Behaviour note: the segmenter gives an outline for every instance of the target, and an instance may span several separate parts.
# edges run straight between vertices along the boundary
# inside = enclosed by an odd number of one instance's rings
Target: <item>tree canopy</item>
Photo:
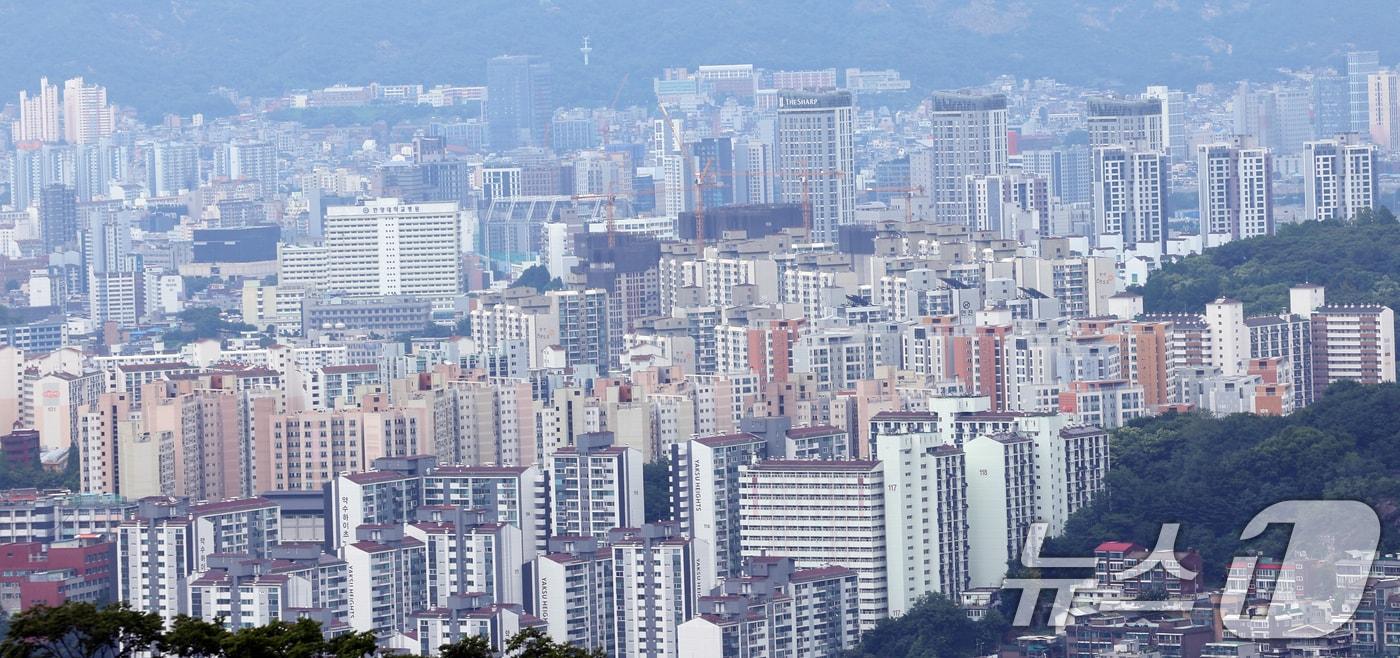
[[[563,285],[559,277],[552,278],[548,269],[542,265],[534,265],[524,270],[520,276],[509,287],[530,287],[539,292],[544,292],[561,289]]]
[[[12,618],[0,647],[0,656],[7,658],[125,658],[147,652],[183,658],[364,658],[377,652],[376,638],[371,632],[345,633],[327,638],[320,623],[309,619],[286,620],[230,631],[224,624],[180,615],[166,628],[158,614],[135,611],[124,603],[100,607],[87,603],[70,602],[56,607],[35,607]],[[537,629],[528,628],[506,640],[506,653],[516,658],[606,658],[606,652],[558,643]],[[440,658],[498,658],[486,637],[470,636],[438,648]]]
[[[1152,273],[1141,290],[1147,312],[1200,312],[1205,304],[1223,296],[1241,300],[1249,313],[1275,313],[1287,308],[1289,287],[1310,282],[1325,286],[1329,303],[1377,303],[1400,309],[1400,248],[1400,224],[1390,210],[1383,207],[1373,212],[1365,210],[1352,221],[1317,221],[1281,226],[1276,235],[1234,241],[1167,265]]]
[[[849,658],[968,658],[995,653],[999,647],[1001,638],[1010,626],[999,610],[990,610],[982,619],[974,621],[968,618],[965,611],[944,595],[931,594],[924,597],[906,613],[898,618],[881,620],[874,629],[864,634],[857,648],[848,654]]]
[[[1205,562],[1207,583],[1221,584],[1232,557],[1252,551],[1281,557],[1286,534],[1270,534],[1246,544],[1237,539],[1251,517],[1270,505],[1284,500],[1351,499],[1367,502],[1382,515],[1382,550],[1393,551],[1400,543],[1400,421],[1400,384],[1367,386],[1344,381],[1329,388],[1319,401],[1284,418],[1239,414],[1216,419],[1202,414],[1171,414],[1134,421],[1114,434],[1106,492],[1070,519],[1064,535],[1051,541],[1046,552],[1064,555],[1087,555],[1103,540],[1126,540],[1152,547],[1163,522],[1181,523],[1177,549],[1198,548]]]
[[[186,328],[168,331],[162,336],[168,347],[181,345],[199,340],[257,330],[253,325],[225,320],[220,309],[210,306],[196,306],[187,308],[177,315]]]

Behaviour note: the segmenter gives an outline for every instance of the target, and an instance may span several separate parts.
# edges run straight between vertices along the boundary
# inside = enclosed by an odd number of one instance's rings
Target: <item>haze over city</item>
[[[0,5],[0,279],[0,651],[3,656],[817,658],[1296,658],[1394,656],[1400,583],[1400,417],[1394,310],[1400,296],[1400,52],[1392,46],[1400,5],[1384,2],[1033,2],[970,0],[654,4],[635,2],[169,3],[132,6],[66,1]]]

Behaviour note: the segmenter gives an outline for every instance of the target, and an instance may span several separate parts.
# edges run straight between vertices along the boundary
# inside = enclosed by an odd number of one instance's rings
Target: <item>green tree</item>
[[[537,628],[527,628],[520,631],[507,642],[505,654],[518,658],[607,658],[607,653],[601,649],[587,649],[563,643],[557,643]]]
[[[535,265],[527,268],[509,287],[529,287],[541,292],[562,289],[563,285],[559,277],[552,278],[548,269],[542,265]]]
[[[965,611],[942,594],[931,594],[924,597],[900,618],[881,620],[874,629],[864,634],[857,648],[848,654],[852,658],[968,658],[995,653],[1000,645],[1000,639],[1010,626],[998,610],[991,610],[981,619],[975,621],[968,618]]]
[[[239,629],[225,641],[224,646],[226,658],[361,658],[375,651],[375,642],[373,634],[367,632],[350,634],[326,640],[321,625],[313,620],[303,618],[292,622],[281,620],[262,626]]]
[[[91,603],[70,603],[54,607],[38,606],[22,612],[11,619],[9,630],[0,647],[0,654],[9,658],[124,658],[153,648],[162,636],[162,621],[158,615],[135,611],[123,603],[99,608]]]
[[[495,658],[495,653],[487,637],[478,635],[460,639],[456,642],[443,645],[439,651],[439,658]]]
[[[231,635],[225,627],[222,619],[213,622],[178,614],[157,644],[162,653],[189,658],[216,658],[224,655],[224,644]]]

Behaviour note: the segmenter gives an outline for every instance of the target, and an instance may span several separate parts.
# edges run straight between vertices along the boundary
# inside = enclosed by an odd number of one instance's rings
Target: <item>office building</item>
[[[1184,161],[1188,156],[1188,146],[1185,126],[1186,120],[1186,96],[1184,92],[1172,89],[1162,85],[1153,85],[1147,87],[1143,98],[1157,100],[1161,103],[1163,121],[1162,125],[1163,133],[1162,146],[1174,163]]]
[[[549,131],[554,111],[550,65],[538,57],[526,55],[502,55],[489,60],[487,66],[487,91],[486,112],[492,148],[500,152],[521,146],[550,147]]]
[[[1361,210],[1375,207],[1377,194],[1378,177],[1375,146],[1364,142],[1354,133],[1346,133],[1331,139],[1308,142],[1305,146],[1304,195],[1305,205],[1304,220],[1351,219]]]
[[[1368,75],[1368,107],[1369,115],[1368,128],[1371,141],[1379,148],[1388,151],[1400,150],[1400,74],[1393,70],[1382,70]]]
[[[1351,128],[1349,82],[1347,77],[1330,71],[1316,74],[1311,82],[1313,134],[1317,136],[1332,135],[1349,132]]]
[[[43,246],[46,253],[75,244],[78,236],[78,214],[76,193],[71,186],[55,183],[44,186],[39,205],[39,218],[40,230]]]
[[[1347,53],[1347,76],[1350,104],[1350,132],[1366,134],[1370,124],[1370,108],[1368,88],[1370,75],[1380,71],[1379,51],[1353,51]]]
[[[813,239],[828,242],[835,241],[838,228],[854,221],[855,197],[855,178],[853,106],[849,92],[815,93],[785,92],[779,96],[777,153],[782,203],[804,203]]]
[[[708,137],[700,140],[691,146],[691,153],[695,161],[693,165],[696,176],[702,185],[699,194],[705,210],[733,204],[735,191],[734,180],[735,172],[733,143],[729,137]]]
[[[437,307],[448,306],[461,291],[460,262],[459,256],[461,221],[458,204],[454,202],[406,204],[395,198],[368,199],[353,206],[335,206],[327,208],[324,229],[328,262],[335,264],[335,275],[328,283],[331,288],[351,296],[403,295],[428,299]]]

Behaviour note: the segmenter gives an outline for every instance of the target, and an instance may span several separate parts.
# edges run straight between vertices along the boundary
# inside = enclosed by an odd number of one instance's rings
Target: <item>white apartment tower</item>
[[[1198,177],[1201,230],[1210,245],[1218,244],[1231,240],[1272,234],[1273,230],[1272,156],[1269,149],[1244,147],[1237,140],[1233,143],[1204,144],[1198,147]]]
[[[877,460],[767,460],[741,470],[741,540],[743,557],[790,556],[799,569],[838,565],[855,570],[859,581],[861,629],[868,630],[889,613],[883,468]]]
[[[968,497],[965,456],[961,447],[948,444],[935,432],[916,432],[905,434],[882,434],[876,446],[876,453],[883,468],[888,590],[888,615],[893,618],[904,614],[924,595],[935,591],[954,599],[968,586]]]
[[[187,611],[187,580],[194,571],[195,559],[195,544],[187,507],[174,499],[149,498],[141,501],[134,517],[122,523],[117,529],[116,599],[130,604],[134,610],[158,614],[167,625],[177,616]]]
[[[672,518],[680,524],[683,533],[706,542],[713,551],[714,573],[720,577],[734,577],[740,574],[742,563],[741,555],[739,474],[741,468],[768,456],[767,441],[763,438],[746,432],[726,435],[700,437],[674,444],[671,453]]]
[[[612,655],[642,658],[676,658],[679,654],[677,637],[679,625],[696,615],[698,598],[713,579],[709,563],[700,557],[707,553],[700,541],[676,534],[674,524],[646,524],[639,527],[612,532],[609,539],[614,567],[615,635]]]
[[[1333,139],[1308,142],[1305,147],[1304,175],[1305,218],[1309,220],[1350,219],[1361,209],[1374,207],[1377,190],[1376,149],[1374,145],[1364,143],[1356,133],[1346,133]]]
[[[574,444],[556,449],[551,458],[553,513],[553,535],[590,536],[605,540],[613,528],[638,528],[644,520],[643,498],[642,455],[636,448],[614,446],[612,432],[595,432],[577,435]]]
[[[1135,144],[1145,151],[1165,151],[1169,122],[1164,120],[1163,102],[1155,95],[1138,100],[1094,99],[1088,102],[1088,128],[1090,145],[1094,147]]]
[[[52,143],[61,141],[59,93],[57,86],[49,83],[47,78],[41,78],[38,96],[30,97],[26,90],[21,90],[19,94],[20,117],[15,129],[15,141],[37,141]]]
[[[854,124],[852,97],[848,92],[812,93],[784,92],[778,96],[778,150],[779,174],[782,180],[781,199],[782,203],[802,203],[810,219],[813,240],[835,242],[839,227],[853,222],[855,207],[855,166],[853,136]]]
[[[577,646],[595,648],[613,648],[616,636],[615,621],[614,564],[612,548],[592,537],[564,537],[550,538],[549,550],[535,560],[535,585],[534,598],[535,612],[546,621],[546,631],[553,640]]]
[[[967,192],[967,177],[997,175],[1006,172],[1008,162],[1007,101],[1005,95],[997,94],[981,96],[952,93],[935,93],[932,98],[932,117],[933,145],[930,151],[914,156],[929,159],[927,166],[918,166],[919,171],[927,171],[928,180],[912,180],[914,186],[924,186],[933,206],[936,222],[967,225],[971,222]]]
[[[965,442],[967,479],[969,582],[972,587],[1000,587],[1009,560],[1018,558],[1028,530],[1036,519],[1035,446],[1030,436],[1015,432],[979,434]]]
[[[65,139],[71,144],[85,144],[94,143],[103,138],[111,136],[114,130],[114,120],[113,109],[107,102],[107,93],[105,87],[94,84],[85,84],[83,78],[79,77],[65,81],[63,96],[63,115]]]
[[[1144,149],[1133,146],[1112,145],[1094,148],[1093,197],[1097,238],[1100,244],[1117,242],[1124,246],[1155,241],[1165,246],[1167,236],[1167,219],[1168,165],[1166,157],[1160,150]]]

